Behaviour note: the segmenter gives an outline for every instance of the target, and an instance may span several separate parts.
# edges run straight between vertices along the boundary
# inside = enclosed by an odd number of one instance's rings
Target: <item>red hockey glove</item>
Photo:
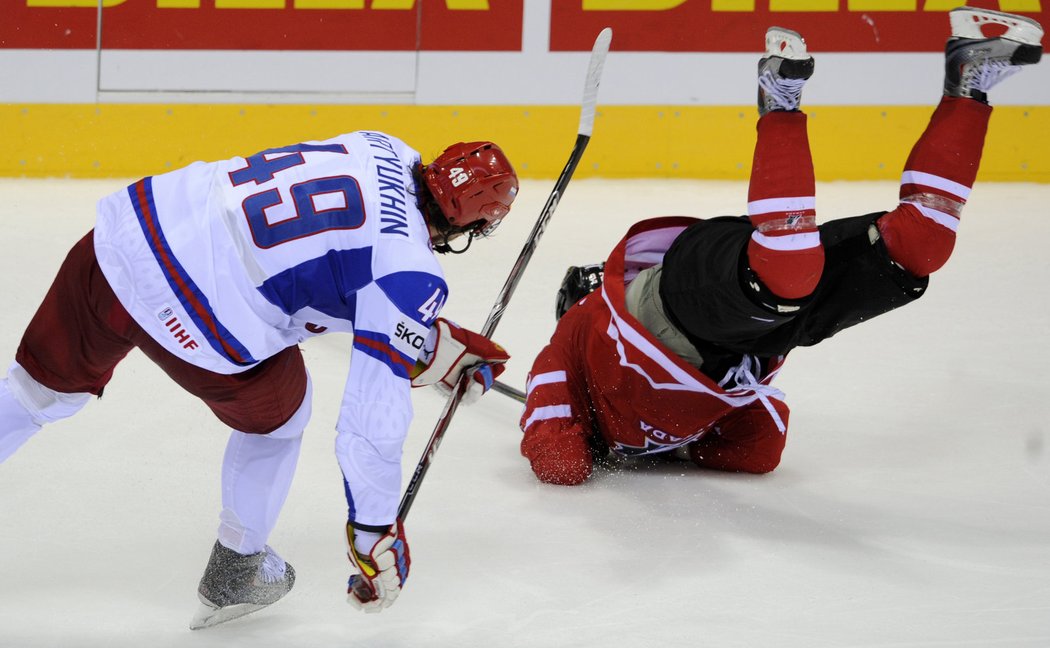
[[[420,358],[424,366],[411,382],[414,387],[433,385],[445,393],[451,392],[463,371],[472,378],[461,402],[468,404],[473,402],[489,389],[501,373],[510,357],[501,346],[482,336],[459,326],[453,322],[443,318],[438,318],[431,329]]]
[[[399,518],[388,532],[380,537],[367,553],[355,541],[355,529],[348,522],[346,526],[347,552],[350,561],[357,571],[348,581],[347,601],[355,607],[369,613],[379,612],[393,604],[397,598],[408,576],[411,561],[409,549],[402,522]]]
[[[577,422],[567,423],[557,420],[551,420],[533,424],[525,433],[520,446],[522,455],[527,458],[536,477],[543,482],[560,485],[577,485],[587,480],[592,473],[593,459],[583,427]],[[531,409],[527,408],[523,419],[530,414]]]

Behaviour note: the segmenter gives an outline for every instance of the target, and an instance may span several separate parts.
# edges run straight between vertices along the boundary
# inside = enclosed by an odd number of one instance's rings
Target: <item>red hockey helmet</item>
[[[508,212],[518,190],[518,179],[508,159],[496,144],[489,142],[454,143],[423,170],[423,179],[446,219],[454,227],[465,227],[480,220],[478,232],[487,235],[495,229]]]

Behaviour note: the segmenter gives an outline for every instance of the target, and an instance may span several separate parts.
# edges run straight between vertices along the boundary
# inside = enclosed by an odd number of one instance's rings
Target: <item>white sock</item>
[[[42,428],[34,421],[28,409],[25,408],[10,389],[8,379],[1,379],[0,384],[0,464],[16,451],[34,434]]]
[[[289,492],[301,447],[302,435],[311,414],[312,385],[308,377],[306,394],[302,405],[282,427],[268,434],[250,434],[238,431],[232,431],[225,451],[222,473],[222,509],[218,534],[218,541],[226,547],[244,555],[258,553],[264,549]]]
[[[15,362],[9,367],[7,378],[0,380],[0,464],[46,424],[74,415],[90,401],[91,393],[65,393],[57,392],[37,382],[22,366]]]
[[[262,551],[276,522],[290,488],[301,446],[301,436],[290,439],[276,439],[263,435],[232,431],[224,458],[222,476],[222,497],[223,509],[220,515],[219,541],[228,548],[246,555]]]

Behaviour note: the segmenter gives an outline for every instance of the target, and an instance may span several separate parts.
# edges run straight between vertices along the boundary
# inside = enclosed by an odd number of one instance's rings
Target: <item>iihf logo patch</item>
[[[181,323],[171,307],[166,307],[156,315],[158,318],[169,331],[176,342],[184,349],[192,351],[199,346],[188,331],[184,327]]]

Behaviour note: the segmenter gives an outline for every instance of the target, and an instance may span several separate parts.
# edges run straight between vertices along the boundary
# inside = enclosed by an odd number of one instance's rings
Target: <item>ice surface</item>
[[[791,356],[778,382],[793,410],[788,444],[780,469],[761,477],[704,472],[682,465],[599,474],[583,487],[563,488],[538,484],[518,453],[520,405],[496,393],[457,413],[407,521],[414,562],[407,588],[395,606],[377,616],[358,613],[343,602],[348,569],[340,539],[345,507],[332,434],[348,360],[348,336],[317,338],[303,348],[315,382],[314,414],[290,497],[271,542],[298,570],[296,590],[269,610],[203,632],[186,629],[197,604],[195,588],[213,543],[219,504],[219,470],[226,434],[202,404],[181,392],[136,350],[120,367],[102,400],[39,434],[0,469],[0,647],[276,646],[639,647],[1044,647],[1050,645],[1050,310],[1049,299],[1050,185],[978,184],[964,216],[955,255],[920,302]],[[553,297],[566,266],[602,260],[631,222],[648,216],[742,214],[747,193],[744,183],[586,180],[571,184],[495,335],[514,355],[504,379],[520,387],[530,363],[553,329]],[[121,181],[0,180],[0,346],[9,357],[69,246],[91,227],[95,200],[125,184]],[[518,204],[496,237],[444,262],[453,294],[443,314],[479,329],[551,187],[551,182],[525,181]],[[848,216],[894,206],[895,183],[823,183],[817,187],[821,218]],[[406,475],[414,468],[444,402],[435,392],[416,390],[416,415],[404,459]]]

